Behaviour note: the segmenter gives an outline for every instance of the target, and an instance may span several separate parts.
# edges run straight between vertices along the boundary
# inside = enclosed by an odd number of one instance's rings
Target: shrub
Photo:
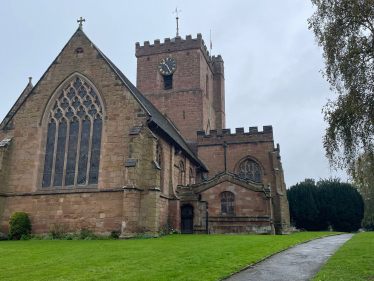
[[[134,239],[153,239],[154,237],[149,233],[145,233],[141,234],[137,234],[137,235],[132,238]]]
[[[5,234],[1,232],[0,233],[0,241],[3,241],[8,240],[8,236]]]
[[[115,239],[118,239],[121,233],[121,230],[119,229],[112,229],[110,236],[111,237]]]
[[[56,223],[49,229],[49,233],[47,233],[53,237],[53,239],[59,239],[63,238],[66,233],[65,228],[64,226]]]
[[[88,237],[90,237],[90,239],[93,234],[93,231],[89,229],[85,228],[84,227],[81,231],[80,235],[80,239],[84,240]]]
[[[28,216],[25,212],[15,212],[10,216],[9,223],[10,230],[9,235],[10,233],[10,238],[15,240],[19,240],[23,234],[28,236],[31,230],[31,225],[30,220]]]
[[[30,236],[30,239],[33,240],[43,240],[43,236],[40,234],[34,234]]]
[[[30,237],[28,235],[22,234],[21,238],[19,239],[22,241],[26,241],[30,240]]]
[[[53,240],[53,237],[49,234],[48,234],[42,239],[45,240]]]

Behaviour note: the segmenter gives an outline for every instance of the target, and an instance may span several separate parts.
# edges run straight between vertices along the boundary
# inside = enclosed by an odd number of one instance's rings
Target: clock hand
[[[171,73],[171,71],[167,64],[165,64],[166,66],[169,70]]]

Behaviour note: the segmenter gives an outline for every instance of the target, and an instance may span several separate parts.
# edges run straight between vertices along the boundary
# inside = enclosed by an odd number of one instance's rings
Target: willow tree
[[[309,29],[313,31],[317,43],[323,50],[323,56],[325,63],[325,67],[321,72],[330,84],[331,90],[337,93],[337,98],[329,101],[323,108],[324,118],[328,125],[323,143],[330,165],[335,168],[350,169],[358,160],[360,156],[364,153],[374,160],[374,51],[374,0],[310,0],[316,8],[315,13],[308,19]]]

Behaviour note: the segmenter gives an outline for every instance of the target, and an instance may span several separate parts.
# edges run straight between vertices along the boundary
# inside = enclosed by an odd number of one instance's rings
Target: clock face
[[[158,66],[158,70],[163,76],[167,76],[173,74],[175,71],[177,67],[177,65],[176,61],[172,58],[165,58],[161,60]]]

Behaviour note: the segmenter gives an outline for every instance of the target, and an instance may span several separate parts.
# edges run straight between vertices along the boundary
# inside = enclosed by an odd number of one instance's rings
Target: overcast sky
[[[34,86],[79,26],[76,20],[81,16],[86,19],[84,30],[87,35],[123,72],[135,84],[136,78],[135,42],[152,41],[175,36],[175,14],[172,13],[176,6],[182,11],[179,15],[180,36],[184,37],[190,33],[194,39],[201,32],[208,47],[210,29],[212,35],[213,55],[221,54],[225,63],[227,128],[244,127],[247,133],[249,126],[258,126],[261,131],[263,125],[273,125],[275,142],[280,144],[286,185],[289,187],[307,178],[319,179],[336,175],[346,181],[346,173],[342,171],[332,173],[328,166],[322,144],[322,138],[326,128],[321,111],[328,99],[335,99],[336,95],[329,91],[329,86],[318,71],[323,68],[322,51],[315,45],[313,34],[308,29],[307,20],[312,14],[314,10],[309,0],[289,0],[197,1],[150,0],[146,1],[83,1],[32,1],[0,0],[0,119],[2,120],[26,86],[29,76],[33,76]]]

